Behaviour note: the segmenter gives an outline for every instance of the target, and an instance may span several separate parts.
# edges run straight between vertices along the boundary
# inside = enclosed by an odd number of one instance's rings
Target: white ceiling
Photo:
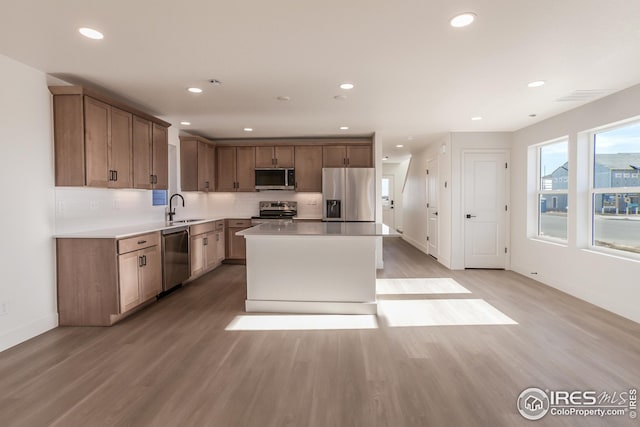
[[[383,141],[385,154],[397,159],[450,131],[513,131],[593,100],[556,101],[578,90],[598,90],[600,96],[640,83],[640,0],[327,0],[316,2],[301,0],[170,1],[160,0],[59,0],[55,1],[3,0],[0,21],[0,53],[71,82],[98,86],[193,133],[212,138],[353,135],[379,133]],[[469,10],[477,14],[477,21],[467,28],[455,29],[447,23],[452,16]],[[104,41],[92,41],[77,34],[78,27],[90,26],[105,33]],[[527,82],[542,79],[548,84],[538,89],[527,88]],[[185,91],[188,86],[202,86],[204,92],[196,96]],[[343,91],[337,86],[344,81],[356,84],[352,91]],[[224,84],[215,87],[207,82],[214,77]],[[276,96],[291,96],[290,102],[277,101]],[[193,123],[189,128],[178,124],[184,119]],[[242,130],[245,126],[256,129],[250,135]],[[334,100],[340,94],[348,95],[345,100]],[[337,130],[343,125],[351,127],[348,131]],[[470,121],[476,114],[485,119]]]

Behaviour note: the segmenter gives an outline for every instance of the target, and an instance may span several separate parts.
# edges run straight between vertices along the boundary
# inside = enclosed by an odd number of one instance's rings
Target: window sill
[[[591,247],[580,249],[584,252],[605,256],[613,258],[624,261],[628,261],[636,263],[640,263],[640,254],[629,252],[611,249],[596,247]]]
[[[553,238],[549,237],[534,236],[529,238],[529,240],[546,244],[549,244],[565,248],[568,247],[568,243],[566,240],[558,239]]]

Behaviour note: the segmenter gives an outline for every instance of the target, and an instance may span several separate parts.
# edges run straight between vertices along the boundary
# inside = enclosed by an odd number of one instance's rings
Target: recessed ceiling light
[[[338,129],[343,130],[347,130],[350,128],[347,126],[342,126]]]
[[[484,119],[480,116],[475,116],[470,118],[472,119],[470,120],[474,121],[478,121]]]
[[[191,122],[187,121],[181,121],[180,124],[186,126],[190,126],[191,124]]]
[[[351,83],[344,83],[340,85],[340,88],[345,90],[349,90],[354,88],[354,85]]]
[[[337,95],[333,97],[335,98],[333,99],[337,100],[342,101],[340,100],[345,100],[347,98],[346,95]]]
[[[91,39],[100,40],[104,38],[104,35],[100,32],[94,29],[86,27],[82,27],[77,30],[84,36]]]
[[[405,146],[402,144],[398,144],[394,147],[398,148],[402,148]]]
[[[457,28],[464,27],[469,25],[474,21],[476,16],[474,13],[470,12],[466,12],[458,15],[454,17],[450,20],[450,25]]]
[[[289,101],[292,99],[288,96],[278,96],[276,99],[280,101]]]
[[[533,88],[539,87],[544,85],[545,83],[545,81],[539,80],[537,81],[533,81],[529,83],[528,82],[528,87]]]
[[[189,87],[187,90],[192,93],[201,93],[204,91],[200,88],[194,87]]]
[[[387,156],[385,156],[381,159],[384,161],[389,159],[389,157]]]
[[[252,132],[253,130],[253,128],[247,127],[246,126],[243,130],[246,132]]]

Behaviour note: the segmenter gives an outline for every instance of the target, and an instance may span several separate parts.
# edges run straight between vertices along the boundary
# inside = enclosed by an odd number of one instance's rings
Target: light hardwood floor
[[[452,278],[472,293],[381,295],[380,300],[480,299],[518,323],[509,325],[392,327],[380,316],[377,328],[356,330],[320,330],[228,331],[224,329],[236,316],[244,314],[245,266],[225,265],[113,327],[61,327],[0,353],[0,426],[370,426],[566,426],[639,425],[627,417],[592,418],[547,416],[538,422],[526,421],[516,412],[516,397],[529,386],[553,389],[622,391],[640,385],[640,325],[617,316],[511,272],[475,270],[451,272],[399,239],[386,239],[385,244],[385,270],[378,277],[393,278],[415,277]]]

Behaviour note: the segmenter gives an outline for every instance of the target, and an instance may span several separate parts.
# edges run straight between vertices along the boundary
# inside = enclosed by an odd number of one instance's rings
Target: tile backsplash
[[[105,228],[117,226],[144,224],[165,221],[168,206],[152,206],[152,192],[147,190],[124,190],[68,187],[55,187],[56,233],[63,233]],[[322,193],[300,193],[284,191],[266,191],[253,193],[210,193],[188,192],[181,193],[185,200],[185,207],[178,205],[176,209],[176,218],[198,218],[219,217],[249,218],[258,214],[258,202],[265,200],[298,201],[298,216],[304,218],[320,218],[322,214],[321,207]]]

